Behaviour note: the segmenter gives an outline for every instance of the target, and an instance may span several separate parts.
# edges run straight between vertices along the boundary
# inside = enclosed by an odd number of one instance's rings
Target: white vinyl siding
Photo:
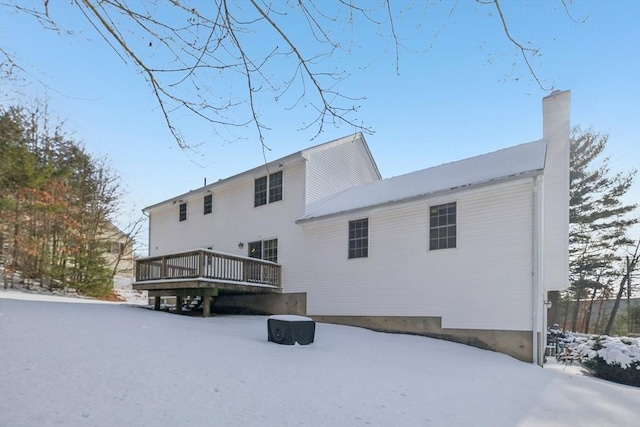
[[[356,139],[343,142],[332,147],[318,150],[312,150],[304,156],[307,158],[306,175],[306,197],[307,211],[312,210],[317,203],[321,203],[324,198],[352,187],[374,181],[379,179],[375,166],[372,162],[368,149],[358,136]]]
[[[515,181],[456,192],[446,196],[395,204],[368,212],[370,246],[369,263],[352,263],[344,258],[344,236],[348,228],[348,220],[361,219],[363,212],[353,218],[345,215],[306,222],[302,226],[305,231],[304,253],[315,255],[301,258],[288,291],[308,291],[308,315],[441,316],[443,328],[531,330],[531,325],[533,180],[528,178]],[[458,242],[456,250],[429,251],[429,206],[456,201],[458,209]]]
[[[215,215],[190,215],[189,220],[180,224],[175,220],[176,207],[169,202],[153,208],[150,212],[150,256],[190,250],[196,248],[213,246],[215,250],[243,256],[247,255],[248,242],[278,238],[278,260],[285,259],[285,255],[293,251],[294,240],[289,236],[298,229],[294,221],[303,214],[304,204],[304,160],[300,160],[287,165],[283,171],[283,181],[288,183],[283,189],[283,200],[257,209],[253,208],[251,201],[254,196],[254,177],[244,176],[215,187]],[[183,196],[186,202],[195,201],[201,205],[205,192],[195,192],[190,196]],[[243,248],[238,247],[239,242],[243,242]],[[171,217],[167,214],[172,212]]]

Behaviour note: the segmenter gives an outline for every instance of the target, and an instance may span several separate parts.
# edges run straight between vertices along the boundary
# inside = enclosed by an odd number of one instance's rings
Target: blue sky
[[[415,6],[395,22],[408,48],[400,51],[399,74],[396,70],[395,56],[385,40],[372,34],[355,33],[349,54],[342,52],[326,60],[326,67],[343,66],[351,74],[338,88],[349,95],[364,97],[355,118],[376,132],[365,137],[384,177],[390,177],[541,138],[541,99],[549,93],[540,89],[520,65],[513,69],[515,52],[506,39],[493,9],[475,2],[462,0],[448,18],[453,1],[430,7],[424,15]],[[66,128],[96,156],[107,156],[114,171],[120,176],[126,193],[125,205],[134,211],[203,185],[204,177],[210,183],[262,164],[263,155],[252,128],[238,130],[242,139],[235,142],[212,135],[209,125],[184,115],[180,122],[190,143],[201,144],[197,153],[181,152],[167,129],[146,81],[131,64],[125,64],[100,38],[69,1],[51,2],[50,11],[63,30],[72,30],[74,35],[45,30],[32,18],[0,7],[0,39],[3,49],[17,56],[30,75],[17,96],[13,88],[2,88],[0,100],[4,105],[18,100],[28,104],[33,98],[47,99],[53,117],[66,122]],[[627,171],[640,167],[640,1],[579,1],[568,8],[576,22],[568,18],[560,1],[503,2],[502,7],[514,37],[542,48],[542,55],[531,62],[548,86],[572,92],[572,124],[610,134],[607,152],[613,171]],[[259,105],[270,131],[265,132],[268,161],[354,132],[350,126],[327,127],[314,140],[315,130],[299,131],[306,119],[304,108],[291,111],[272,101]],[[640,185],[636,183],[629,200],[640,203]],[[289,28],[293,37],[302,36],[295,24]],[[423,22],[422,33],[414,28]],[[300,39],[306,49],[308,40]]]

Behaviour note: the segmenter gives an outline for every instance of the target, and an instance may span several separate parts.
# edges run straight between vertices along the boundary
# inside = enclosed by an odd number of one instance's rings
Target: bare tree
[[[413,50],[428,50],[430,41],[414,28],[409,31],[401,25],[407,14],[419,17],[412,25],[419,27],[428,26],[435,5],[427,2],[397,4],[388,0],[306,0],[274,2],[266,0],[213,0],[206,2],[183,0],[143,0],[132,2],[121,0],[70,0],[71,4],[125,63],[131,63],[144,75],[161,110],[168,128],[181,148],[193,148],[182,135],[176,117],[185,112],[209,122],[219,135],[250,124],[255,130],[265,151],[264,130],[269,129],[261,109],[278,102],[286,111],[303,105],[310,113],[309,120],[301,124],[302,129],[315,128],[318,135],[327,124],[346,124],[360,131],[371,131],[355,116],[363,96],[349,94],[340,83],[349,77],[348,67],[336,68],[336,61],[325,61],[329,58],[347,58],[360,47],[359,40],[380,38],[382,44],[390,46],[398,69],[400,53]],[[539,47],[519,40],[508,25],[508,17],[498,0],[476,0],[475,5],[492,17],[512,48],[516,64],[523,64],[525,71],[541,89],[548,90],[531,60],[540,55]],[[28,7],[20,0],[7,0],[4,6],[38,19],[45,28],[61,31],[54,17],[60,8],[69,7],[69,3],[43,1],[33,8]],[[459,8],[467,8],[472,3],[458,1],[445,4],[449,17]],[[15,70],[17,61],[4,51],[1,64]],[[446,23],[446,19],[433,34],[432,43]],[[417,33],[420,48],[412,50]],[[569,16],[567,0],[560,1]]]

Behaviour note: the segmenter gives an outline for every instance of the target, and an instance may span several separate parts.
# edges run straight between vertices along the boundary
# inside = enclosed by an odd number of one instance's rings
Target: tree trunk
[[[606,327],[603,333],[605,335],[610,335],[620,302],[622,296],[624,292],[624,288],[628,280],[628,273],[623,278],[611,313]],[[628,263],[628,256],[627,261]]]
[[[626,257],[626,271],[621,283],[610,317],[604,332],[604,335],[610,335],[615,319],[620,302],[624,292],[625,285],[630,286],[630,277],[631,273],[635,268],[640,257],[638,253],[638,250],[640,246],[640,240],[636,246],[635,252],[632,258]]]
[[[633,328],[633,312],[631,304],[631,295],[632,291],[631,286],[631,278],[629,278],[629,282],[627,286],[627,314],[628,312],[627,321],[627,329],[626,334],[628,334],[632,332],[633,331],[632,326]]]
[[[563,319],[563,328],[562,326],[563,331],[566,330],[567,330],[567,324],[569,316],[569,310],[571,305],[571,301],[565,299],[565,307]]]
[[[603,318],[603,312],[605,305],[607,298],[606,300],[605,294],[606,296],[605,288],[603,288],[602,292],[599,298],[599,304],[597,316],[594,331],[594,333],[601,333],[602,329],[601,321]]]
[[[576,332],[578,331],[578,317],[580,306],[580,294],[579,289],[576,293],[575,309],[573,314],[571,331]]]
[[[597,291],[597,288],[594,287],[592,296],[591,297],[589,306],[585,317],[583,329],[583,333],[589,334],[590,324],[590,320]]]

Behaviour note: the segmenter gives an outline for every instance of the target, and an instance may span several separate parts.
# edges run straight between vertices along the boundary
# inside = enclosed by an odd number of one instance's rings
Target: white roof
[[[540,171],[544,169],[546,150],[546,141],[540,140],[465,159],[354,187],[330,197],[316,209],[306,214],[297,221],[304,221],[316,218],[363,209],[385,204],[403,201],[432,194],[489,182],[519,175]]]

